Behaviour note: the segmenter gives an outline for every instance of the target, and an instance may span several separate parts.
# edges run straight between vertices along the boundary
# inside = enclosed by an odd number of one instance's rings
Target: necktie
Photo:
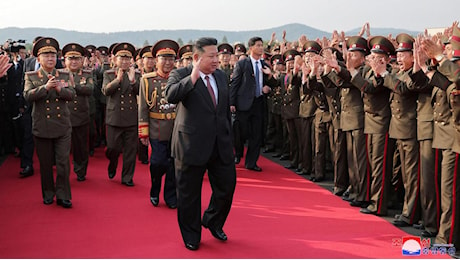
[[[255,64],[256,65],[255,68],[256,87],[256,91],[255,96],[258,97],[261,95],[260,87],[259,76],[259,68],[258,63],[260,62],[256,61]]]
[[[209,76],[206,75],[205,77],[206,81],[207,89],[210,95],[214,105],[215,108],[216,106],[216,99],[213,88],[212,87],[210,81]]]

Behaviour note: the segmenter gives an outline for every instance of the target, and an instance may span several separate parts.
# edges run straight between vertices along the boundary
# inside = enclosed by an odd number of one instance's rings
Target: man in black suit
[[[264,52],[262,37],[252,37],[248,42],[250,55],[236,63],[232,76],[230,91],[230,108],[232,113],[236,112],[236,120],[240,122],[241,138],[241,142],[236,142],[235,149],[235,163],[238,164],[243,153],[243,143],[248,139],[248,146],[245,163],[245,167],[250,170],[257,171],[261,171],[261,168],[256,164],[260,153],[260,148],[263,141],[263,123],[265,110],[263,105],[266,101],[266,95],[271,91],[271,87],[276,87],[276,81],[272,76],[269,66],[261,59]]]
[[[213,38],[200,38],[195,42],[193,57],[193,65],[174,70],[170,73],[166,90],[167,102],[177,104],[177,114],[172,135],[172,156],[175,160],[177,192],[178,199],[177,204],[179,226],[186,248],[190,250],[197,250],[201,239],[201,226],[208,228],[214,237],[223,241],[228,239],[222,229],[231,208],[236,181],[236,173],[232,148],[231,116],[229,103],[228,80],[225,73],[217,69],[219,64],[218,59],[217,40]],[[207,170],[212,189],[212,194],[209,205],[201,219],[201,190],[204,173]]]

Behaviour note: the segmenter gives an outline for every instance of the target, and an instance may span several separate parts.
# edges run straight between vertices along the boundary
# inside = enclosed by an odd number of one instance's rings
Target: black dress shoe
[[[324,180],[322,177],[310,177],[310,181],[315,182],[320,182]]]
[[[44,199],[43,202],[45,205],[49,205],[53,203],[53,199]]]
[[[412,225],[413,227],[413,228],[421,230],[424,230],[425,228],[423,224],[416,223]]]
[[[197,244],[189,243],[185,243],[185,247],[190,250],[195,251],[199,249],[199,245]]]
[[[203,223],[203,227],[207,228],[215,238],[222,241],[226,241],[228,239],[226,235],[222,229],[217,229],[209,227]]]
[[[425,230],[421,232],[421,236],[424,237],[436,237],[437,233],[436,232],[432,232]]]
[[[273,154],[272,157],[275,158],[281,157],[281,154],[279,153],[275,153],[277,154]]]
[[[122,182],[122,184],[130,187],[134,186],[134,184],[132,180],[131,180],[127,182]]]
[[[57,205],[59,205],[65,208],[71,208],[72,206],[72,204],[70,200],[67,200],[57,199]]]
[[[283,167],[287,168],[285,169],[293,169],[296,167],[290,164]]]
[[[353,199],[347,195],[348,196],[342,195],[342,199],[349,202],[353,201],[355,199]]]
[[[263,151],[263,153],[267,153],[274,152],[274,149],[270,148],[265,148]]]
[[[168,208],[172,209],[176,209],[177,208],[177,204],[173,203],[167,203]]]
[[[350,202],[350,206],[357,207],[366,208],[369,204],[368,202],[362,201],[358,201],[354,200]]]
[[[113,179],[115,177],[116,173],[116,171],[110,171],[109,169],[108,174],[109,179]]]
[[[241,159],[239,158],[241,157],[235,157],[234,162],[236,163],[234,164],[239,164]]]
[[[282,155],[280,158],[281,161],[286,160],[290,159],[288,158],[290,157],[286,155]]]
[[[33,175],[34,174],[34,170],[31,166],[27,166],[22,170],[20,172],[20,176],[23,177],[28,177]]]
[[[406,227],[411,225],[406,222],[402,220],[398,219],[395,220],[391,223],[395,226],[400,227]]]
[[[93,157],[94,155],[94,150],[90,150],[92,151],[89,151],[89,156]]]
[[[77,181],[81,181],[79,182],[84,181],[86,180],[86,177],[84,176],[77,176]]]
[[[368,214],[372,214],[376,215],[376,212],[374,211],[372,211],[367,208],[361,208],[360,211],[361,213]]]
[[[149,164],[149,161],[143,161],[140,163],[145,164]]]
[[[262,169],[256,165],[257,166],[251,167],[247,167],[248,170],[260,172],[262,171]]]
[[[157,207],[159,204],[159,198],[157,197],[150,197],[150,200],[153,205],[153,206]]]

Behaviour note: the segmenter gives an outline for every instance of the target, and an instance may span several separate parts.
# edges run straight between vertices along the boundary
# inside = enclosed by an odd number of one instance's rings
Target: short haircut
[[[203,48],[207,46],[217,46],[218,41],[214,38],[210,37],[204,37],[197,39],[194,45],[194,51],[196,52],[203,53],[204,51],[204,49]]]
[[[248,43],[248,47],[251,47],[255,45],[257,41],[261,41],[263,44],[263,41],[261,37],[256,37],[258,36],[254,37],[253,37],[249,39]]]

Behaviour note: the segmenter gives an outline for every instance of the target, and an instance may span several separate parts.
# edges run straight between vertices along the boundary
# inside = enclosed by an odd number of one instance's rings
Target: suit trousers
[[[419,173],[418,167],[419,161],[419,146],[416,138],[411,138],[409,139],[397,139],[397,147],[399,151],[401,163],[401,169],[402,179],[405,191],[403,207],[402,213],[399,219],[411,225],[415,223],[419,220]]]
[[[55,195],[57,199],[67,200],[71,200],[71,193],[69,177],[70,173],[70,162],[69,158],[71,143],[71,132],[70,130],[64,135],[57,138],[43,138],[34,136],[36,150],[40,165],[42,195],[44,200],[52,200]],[[56,162],[56,183],[54,182],[53,169],[54,162]]]
[[[245,161],[245,165],[247,168],[251,168],[255,167],[260,154],[260,149],[262,145],[263,139],[263,119],[264,109],[263,98],[262,96],[258,98],[255,98],[251,107],[249,111],[237,111],[236,116],[239,123],[239,127],[241,136],[239,147],[235,147],[237,154],[243,152],[243,146],[246,140],[248,140],[248,144],[246,156]]]
[[[363,129],[356,129],[358,130],[345,131],[346,136],[347,150],[347,160],[349,173],[349,177],[351,188],[349,197],[357,201],[369,201],[368,193],[369,185],[369,181],[367,169],[366,146],[366,138],[364,134]]]
[[[236,182],[236,171],[234,163],[224,164],[220,158],[216,145],[214,145],[214,151],[206,165],[188,165],[179,160],[175,160],[177,195],[177,208],[179,225],[182,236],[185,243],[193,243],[198,244],[201,239],[201,223],[211,228],[221,229],[224,225],[231,208]],[[203,178],[205,171],[207,171],[212,191],[211,198],[208,207],[205,211],[201,221],[201,194]]]
[[[349,185],[349,178],[347,158],[347,153],[346,134],[340,129],[334,129],[334,145],[335,145],[333,157],[334,159],[334,194],[339,194],[344,192],[348,189]]]
[[[283,122],[282,118],[280,114],[272,114],[273,118],[274,130],[274,135],[272,139],[273,141],[273,148],[281,153],[282,153],[283,143]]]
[[[85,177],[87,173],[88,160],[89,156],[88,138],[89,134],[89,124],[85,124],[80,126],[72,127],[71,141],[72,145],[73,163],[74,167],[74,171],[78,177]]]
[[[451,239],[452,231],[451,227],[453,222],[454,214],[458,214],[458,210],[454,208],[454,190],[457,190],[457,187],[454,188],[454,182],[457,186],[456,180],[457,176],[454,174],[456,158],[456,154],[450,149],[441,150],[437,149],[436,153],[442,153],[442,158],[440,168],[438,164],[436,167],[441,169],[440,183],[439,188],[438,194],[440,194],[441,202],[441,213],[440,217],[439,230],[436,239],[436,243],[450,243]],[[455,209],[457,212],[454,212]]]
[[[34,137],[32,133],[32,119],[31,112],[27,110],[20,119],[24,128],[24,132],[23,143],[22,148],[20,153],[21,157],[21,168],[24,168],[28,166],[33,167],[34,142]]]
[[[315,172],[315,165],[314,163],[315,159],[315,155],[314,151],[315,143],[314,136],[315,130],[313,124],[315,117],[300,117],[300,137],[302,160],[301,162],[303,171],[310,174]]]
[[[115,172],[118,165],[118,160],[119,156],[123,151],[122,182],[127,182],[132,181],[134,173],[136,161],[136,154],[138,142],[138,130],[137,125],[133,126],[123,127],[119,127],[107,125],[107,143],[106,156],[109,160],[109,164],[108,169],[109,172]]]
[[[439,211],[438,213],[439,199],[436,194],[438,181],[437,179],[437,175],[435,172],[435,149],[432,148],[432,139],[427,139],[423,140],[419,140],[420,150],[420,193],[421,211],[421,215],[425,229],[426,230],[433,233],[437,233],[439,226]]]
[[[395,143],[389,139],[388,133],[386,134],[367,134],[367,153],[371,177],[370,183],[371,183],[369,194],[370,198],[370,204],[367,208],[371,211],[379,215],[387,215],[387,197],[389,189],[390,179],[392,172],[392,168],[393,162],[392,162]]]

